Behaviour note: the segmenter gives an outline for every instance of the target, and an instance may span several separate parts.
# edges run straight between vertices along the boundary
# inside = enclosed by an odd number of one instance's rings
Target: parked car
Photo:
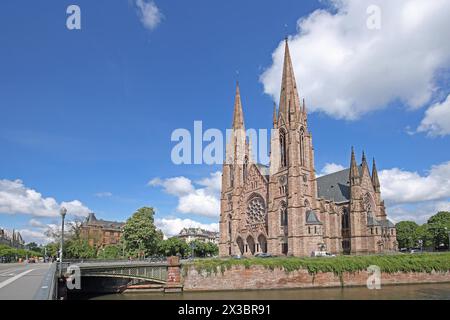
[[[241,255],[234,255],[230,257],[233,259],[244,259],[245,257]]]
[[[272,257],[272,255],[268,253],[258,253],[254,256],[256,257],[263,258],[267,258]]]
[[[314,257],[335,257],[335,255],[325,251],[314,251],[311,256]]]

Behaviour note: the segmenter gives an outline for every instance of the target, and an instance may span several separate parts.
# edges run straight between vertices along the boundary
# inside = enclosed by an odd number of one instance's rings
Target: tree
[[[410,221],[402,221],[396,224],[397,239],[399,248],[409,248],[416,247],[418,243],[419,237],[419,226],[416,222]]]
[[[444,246],[444,247],[448,248],[449,242],[450,222],[450,212],[441,211],[437,213],[437,214],[433,216],[427,221],[428,229],[431,234],[433,238],[433,245],[436,247],[440,247]]]
[[[29,250],[37,252],[41,252],[42,248],[36,243],[35,242],[31,242],[27,244],[26,243],[25,248],[27,248]]]
[[[154,209],[149,207],[144,207],[139,209],[127,220],[123,230],[123,236],[126,246],[126,250],[135,255],[141,256],[142,254],[149,255],[153,255],[158,252],[159,244],[163,239],[163,235],[161,231],[157,229],[154,223]]]
[[[123,249],[120,245],[108,245],[103,248],[99,249],[98,252],[97,257],[101,259],[117,259],[122,257],[122,253]]]
[[[193,247],[194,249],[195,257],[202,257],[213,256],[218,254],[218,247],[216,244],[209,242],[205,242],[197,240],[195,240],[190,243],[191,248]]]
[[[96,256],[96,250],[92,247],[89,244],[86,240],[78,239],[71,239],[66,242],[64,248],[64,256],[69,259],[88,259],[95,258]]]
[[[188,244],[184,241],[176,237],[173,237],[166,240],[161,241],[159,247],[159,253],[165,256],[169,256],[180,255],[181,257],[185,257],[189,256],[191,250]]]

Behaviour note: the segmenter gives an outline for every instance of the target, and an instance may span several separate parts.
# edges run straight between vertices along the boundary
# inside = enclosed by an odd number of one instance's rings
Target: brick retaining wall
[[[236,290],[269,289],[304,288],[323,287],[341,287],[341,278],[333,273],[319,273],[314,276],[309,274],[306,270],[293,271],[288,273],[281,269],[270,270],[260,266],[253,266],[247,269],[243,266],[233,266],[230,270],[226,270],[223,274],[219,271],[216,273],[207,274],[204,270],[201,274],[194,268],[190,266],[183,278],[184,290],[189,291]],[[450,273],[432,272],[434,273],[394,273],[390,274],[384,273],[381,276],[381,285],[394,284],[419,283],[450,282]],[[366,286],[366,282],[369,276],[367,271],[352,273],[343,273],[342,280],[344,286]]]

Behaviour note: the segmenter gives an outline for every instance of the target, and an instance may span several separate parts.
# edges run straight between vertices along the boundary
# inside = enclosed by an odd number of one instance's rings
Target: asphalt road
[[[0,264],[0,300],[32,300],[41,288],[44,279],[51,265],[48,263],[35,263],[31,264],[23,263],[18,264]]]

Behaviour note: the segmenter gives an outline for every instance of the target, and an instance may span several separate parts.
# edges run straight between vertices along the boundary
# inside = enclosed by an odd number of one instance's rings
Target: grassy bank
[[[355,272],[365,270],[371,265],[377,265],[384,273],[407,272],[425,272],[429,273],[433,271],[445,272],[450,271],[450,253],[437,253],[429,254],[426,253],[422,254],[407,254],[385,255],[357,256],[341,256],[330,258],[308,258],[284,257],[262,258],[236,259],[199,259],[184,265],[184,273],[191,265],[201,272],[205,270],[208,274],[212,273],[223,272],[236,265],[248,268],[252,266],[262,266],[269,269],[282,269],[288,272],[304,269],[311,274],[315,274],[323,272],[332,272],[340,276],[345,272]]]

